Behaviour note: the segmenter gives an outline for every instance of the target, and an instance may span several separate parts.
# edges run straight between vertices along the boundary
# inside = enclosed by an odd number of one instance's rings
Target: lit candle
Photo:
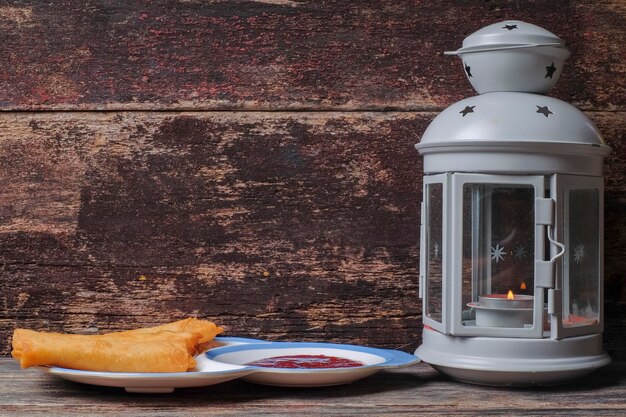
[[[476,310],[476,325],[486,327],[500,327],[517,328],[532,325],[533,319],[533,313],[534,297],[527,295],[514,295],[510,289],[508,294],[492,294],[480,296],[478,303],[469,303],[468,306]]]

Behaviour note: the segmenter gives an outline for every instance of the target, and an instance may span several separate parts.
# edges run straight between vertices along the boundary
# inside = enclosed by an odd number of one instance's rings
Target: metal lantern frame
[[[564,174],[538,175],[501,175],[451,172],[425,176],[422,208],[420,282],[420,296],[426,306],[429,302],[428,295],[428,247],[427,243],[429,216],[429,209],[426,203],[429,199],[427,192],[429,185],[441,183],[443,190],[442,245],[441,249],[442,265],[442,321],[432,320],[425,310],[423,320],[425,325],[440,332],[460,336],[485,336],[523,338],[549,338],[557,340],[569,337],[602,332],[603,328],[603,225],[603,178]],[[534,281],[533,326],[523,328],[489,327],[470,327],[462,325],[461,279],[462,237],[464,228],[451,226],[462,224],[463,206],[463,186],[467,184],[480,184],[504,186],[521,185],[533,187],[535,228],[534,233]],[[597,300],[599,319],[597,323],[565,328],[559,318],[563,315],[563,300],[569,298],[568,292],[570,287],[567,272],[558,258],[568,257],[572,244],[566,244],[563,249],[557,245],[567,241],[564,224],[568,219],[568,193],[572,190],[596,190],[598,194],[598,263]],[[549,331],[544,330],[544,322],[550,318]],[[557,243],[551,243],[548,252],[546,242],[550,239]],[[547,190],[551,193],[549,197],[544,197]],[[546,182],[551,185],[546,189]],[[478,279],[472,278],[474,284]]]
[[[611,151],[593,124],[582,112],[565,102],[539,94],[549,90],[560,74],[562,64],[569,54],[562,40],[544,29],[519,21],[505,21],[484,28],[466,38],[463,48],[449,54],[460,55],[468,79],[481,94],[453,104],[432,121],[416,148],[424,158],[424,168],[420,247],[420,297],[423,302],[423,343],[415,352],[421,359],[453,378],[467,382],[492,385],[524,385],[560,383],[590,372],[610,362],[610,357],[602,350],[603,310],[603,160]],[[509,224],[516,231],[508,234],[533,244],[519,249],[521,272],[493,264],[513,254],[498,243],[491,228],[502,229]],[[511,289],[507,297],[495,290],[511,282],[512,274],[530,274],[528,293],[515,298]],[[511,72],[481,78],[481,68],[496,68]],[[503,214],[495,208],[509,209]]]

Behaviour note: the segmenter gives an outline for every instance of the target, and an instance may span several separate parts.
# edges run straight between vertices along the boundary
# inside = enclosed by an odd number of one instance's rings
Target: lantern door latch
[[[550,198],[535,198],[535,223],[538,225],[545,225],[554,226],[554,200]]]
[[[560,251],[549,260],[535,260],[535,285],[544,288],[555,288],[555,266],[556,260],[564,254],[565,248],[563,244],[555,240],[553,235],[554,231],[554,223],[555,201],[550,198],[537,198],[535,201],[535,224],[547,226],[546,236],[550,244],[558,248]]]

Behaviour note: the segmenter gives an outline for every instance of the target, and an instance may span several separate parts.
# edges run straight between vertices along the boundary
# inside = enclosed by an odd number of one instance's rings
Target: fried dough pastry
[[[127,331],[112,333],[121,335],[142,334],[166,331],[173,332],[185,332],[198,333],[202,336],[199,342],[201,344],[211,341],[218,334],[222,333],[224,329],[207,320],[202,320],[195,318],[188,318],[182,320],[153,327],[136,329]]]
[[[209,321],[191,318],[159,326],[99,335],[82,335],[40,332],[20,328],[14,331],[12,343],[13,347],[12,355],[20,364],[22,368],[41,365],[48,365],[81,370],[116,372],[185,372],[195,367],[194,355],[224,329]]]

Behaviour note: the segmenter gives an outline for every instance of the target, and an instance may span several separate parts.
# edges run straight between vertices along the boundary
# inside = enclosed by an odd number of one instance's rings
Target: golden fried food
[[[207,320],[202,320],[195,318],[188,318],[182,320],[157,326],[113,333],[123,335],[152,333],[165,331],[174,332],[185,332],[198,333],[202,335],[199,343],[202,344],[212,340],[218,334],[222,333],[224,329]]]
[[[116,372],[184,372],[195,367],[194,355],[200,352],[223,329],[209,321],[191,318],[159,326],[99,335],[82,335],[40,332],[24,329],[15,329],[13,336],[13,350],[11,354],[20,364],[22,368],[41,365],[49,365],[82,370]]]

